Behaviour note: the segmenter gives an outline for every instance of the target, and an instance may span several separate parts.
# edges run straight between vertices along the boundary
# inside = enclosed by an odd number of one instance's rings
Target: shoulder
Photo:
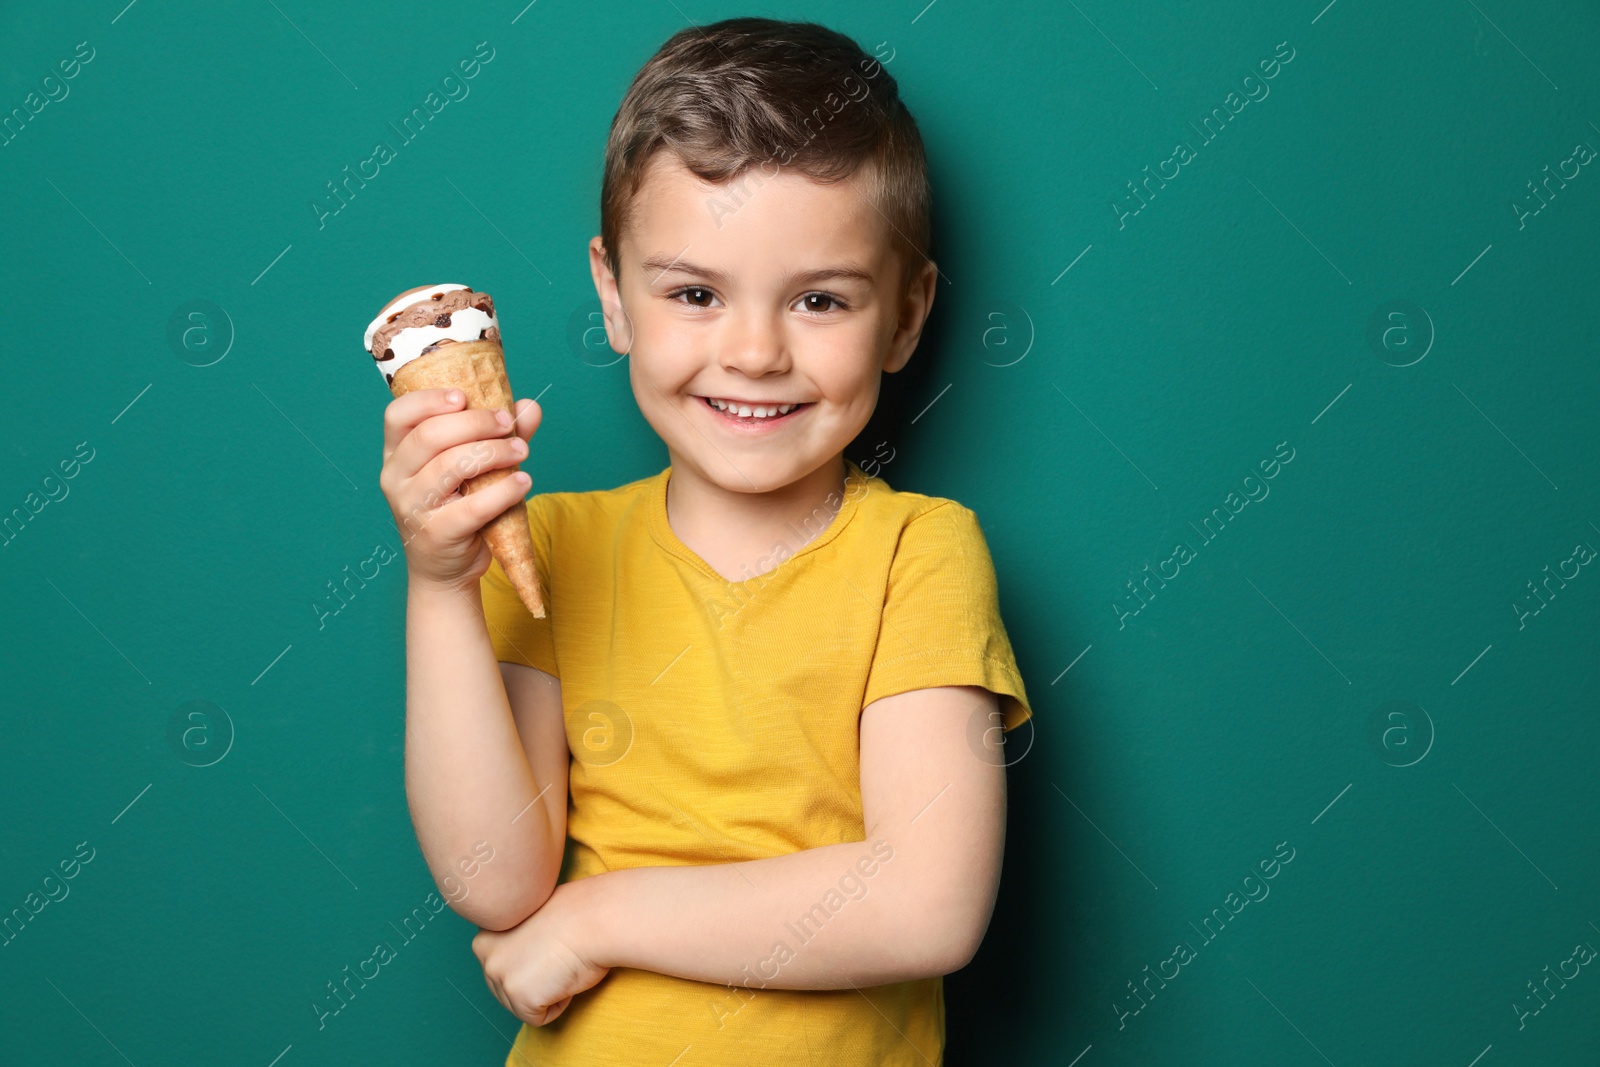
[[[866,480],[860,507],[862,515],[870,526],[892,534],[896,538],[898,552],[911,548],[961,550],[975,543],[982,544],[984,539],[978,517],[973,511],[954,499],[908,491],[895,490],[880,478],[872,477]]]
[[[573,491],[557,491],[535,494],[527,499],[526,504],[531,522],[550,530],[563,530],[595,528],[613,528],[622,516],[645,503],[649,493],[663,475],[657,473],[608,489]]]
[[[987,597],[997,581],[992,558],[976,513],[955,499],[891,489],[878,478],[868,479],[856,518],[863,526],[862,543],[872,545],[873,570],[883,576],[887,600],[910,598],[919,601],[952,597],[954,590],[964,590],[963,596]]]

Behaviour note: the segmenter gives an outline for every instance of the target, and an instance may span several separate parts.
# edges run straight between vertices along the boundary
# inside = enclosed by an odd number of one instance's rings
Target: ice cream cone
[[[488,295],[457,284],[411,289],[390,302],[368,328],[364,340],[395,397],[421,389],[454,388],[464,393],[467,409],[501,409],[513,414],[513,396],[506,372],[498,327]],[[521,499],[485,525],[481,534],[524,605],[535,618],[546,615],[525,502]],[[460,485],[462,496],[481,491],[512,475],[516,468],[496,468],[465,478]]]
[[[390,386],[395,397],[420,389],[453,388],[463,392],[469,409],[502,409],[513,413],[513,398],[505,368],[501,343],[480,340],[445,344],[405,364],[396,372]],[[525,502],[520,500],[483,527],[483,535],[495,559],[499,561],[516,592],[534,617],[543,618],[545,612]],[[498,468],[464,479],[459,490],[465,495],[482,490],[513,474],[515,468]]]

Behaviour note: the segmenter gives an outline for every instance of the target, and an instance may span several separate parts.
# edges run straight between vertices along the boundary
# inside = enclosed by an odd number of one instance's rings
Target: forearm
[[[836,844],[754,861],[700,866],[631,868],[607,872],[571,884],[583,894],[582,912],[594,962],[602,966],[637,968],[699,981],[788,989],[834,989],[871,986],[943,974],[960,966],[974,907],[927,890],[929,879],[920,877],[908,844],[875,837],[873,841]]]
[[[498,929],[531,913],[550,894],[559,873],[564,841],[558,840],[519,736],[496,658],[483,621],[480,593],[438,589],[411,582],[407,593],[405,774],[406,792],[417,839],[437,883],[452,875],[465,891],[450,903],[461,916],[480,926]],[[481,860],[484,843],[493,850],[493,861],[475,866],[469,882],[463,879],[462,861]]]

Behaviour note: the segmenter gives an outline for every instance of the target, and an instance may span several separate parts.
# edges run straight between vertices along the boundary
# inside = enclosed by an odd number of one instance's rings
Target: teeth
[[[716,398],[708,398],[709,403],[715,408],[743,418],[764,418],[786,414],[798,407],[798,404],[768,405],[750,405],[738,404]]]

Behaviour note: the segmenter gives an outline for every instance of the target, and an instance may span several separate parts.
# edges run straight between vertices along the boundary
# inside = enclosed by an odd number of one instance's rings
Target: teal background
[[[95,56],[0,152],[5,328],[0,514],[23,505],[81,444],[93,457],[0,551],[5,616],[0,915],[15,909],[83,841],[95,856],[0,952],[0,1062],[499,1064],[518,1026],[484,987],[464,920],[440,914],[323,1030],[310,1005],[432,892],[402,794],[404,570],[392,563],[319,629],[314,603],[395,534],[377,482],[385,391],[357,340],[376,305],[415,283],[456,278],[495,294],[518,396],[539,396],[546,412],[529,464],[536,492],[606,488],[661,469],[667,457],[632,402],[624,362],[582,340],[596,302],[587,269],[607,126],[635,69],[674,30],[741,13],[821,20],[881,54],[920,122],[933,164],[940,291],[924,345],[884,394],[891,485],[961,500],[981,516],[1037,722],[1013,735],[1010,829],[1001,898],[982,953],[947,983],[950,1064],[1578,1064],[1600,1060],[1600,978],[1587,966],[1536,1013],[1528,984],[1600,936],[1598,577],[1587,565],[1533,616],[1530,583],[1600,537],[1594,251],[1600,180],[1588,164],[1534,216],[1528,183],[1600,136],[1594,7],[1487,1],[1117,4],[564,4],[63,3],[0,8],[6,114],[84,40]],[[496,51],[469,88],[322,228],[309,205],[484,40]],[[1295,57],[1135,215],[1112,206],[1282,41]],[[1294,857],[1211,943],[1195,929],[1282,842]],[[1210,543],[1193,529],[1283,443],[1294,456]],[[1128,585],[1183,540],[1196,554],[1133,615]],[[1186,940],[1196,956],[1142,1007],[1128,987]],[[193,300],[213,305],[185,346],[167,326]]]

